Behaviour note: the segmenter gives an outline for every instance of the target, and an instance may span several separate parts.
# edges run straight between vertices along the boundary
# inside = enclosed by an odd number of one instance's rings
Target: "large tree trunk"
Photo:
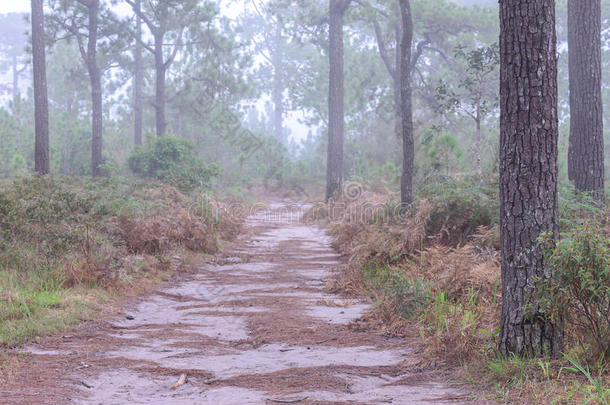
[[[344,118],[344,72],[343,23],[343,17],[351,0],[329,0],[329,62],[330,66],[329,77],[329,125],[328,130],[329,134],[327,156],[327,176],[326,199],[331,199],[341,188],[344,176],[343,169]]]
[[[92,110],[92,156],[92,176],[97,177],[101,175],[102,155],[103,119],[102,89],[101,76],[101,72],[97,63],[97,38],[98,24],[99,0],[91,1],[88,7],[89,20],[88,35],[87,60],[87,66],[91,84]]]
[[[557,106],[557,75],[555,13],[555,0],[501,0],[500,5],[500,37],[501,71],[500,101],[501,111],[500,162],[502,309],[499,348],[503,355],[547,354],[558,355],[563,347],[563,320],[557,319],[553,322],[536,309],[535,303],[530,302],[529,293],[536,277],[548,277],[538,239],[543,233],[551,232],[558,238],[557,161],[558,123]]]
[[[35,171],[40,174],[46,174],[50,172],[49,155],[49,138],[48,105],[45,50],[44,35],[44,25],[43,0],[31,0],[32,43],[33,65],[33,79],[34,93],[35,115]]]
[[[142,103],[143,85],[142,58],[142,47],[141,43],[142,37],[142,21],[140,16],[141,10],[141,0],[136,0],[136,9],[137,39],[135,45],[134,57],[135,61],[134,84],[134,135],[134,144],[137,146],[142,145],[143,123],[143,107]]]
[[[577,190],[591,192],[599,200],[604,200],[604,151],[601,76],[601,0],[568,0],[569,83],[570,89],[570,128],[568,158],[568,173]]]
[[[155,98],[156,126],[156,130],[157,136],[162,136],[166,135],[166,130],[167,126],[166,121],[166,102],[165,98],[166,76],[166,65],[164,61],[163,48],[163,41],[164,35],[161,33],[156,33],[154,37],[155,39],[155,51],[154,55],[155,59],[156,81]]]
[[[411,64],[412,52],[411,50],[413,38],[413,23],[410,0],[400,0],[400,7],[403,30],[400,46],[401,50],[400,53],[401,58],[400,65],[401,111],[403,154],[403,165],[401,179],[401,204],[403,212],[413,200],[414,147],[412,104]]]

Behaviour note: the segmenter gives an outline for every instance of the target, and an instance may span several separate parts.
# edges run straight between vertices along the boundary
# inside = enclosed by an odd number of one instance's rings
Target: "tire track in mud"
[[[317,227],[300,223],[298,213],[304,207],[272,202],[268,208],[250,217],[247,222],[248,233],[234,244],[223,260],[215,265],[205,264],[187,280],[141,299],[125,310],[128,316],[99,325],[82,327],[72,336],[49,339],[30,347],[29,367],[36,367],[44,378],[17,392],[9,392],[10,403],[149,404],[269,404],[273,403],[324,404],[429,404],[466,402],[467,394],[457,388],[440,383],[437,377],[412,371],[408,364],[415,356],[405,339],[391,338],[349,327],[350,322],[360,317],[368,309],[367,305],[326,293],[324,287],[332,271],[340,265],[339,256],[330,246],[329,237]],[[187,383],[174,390],[170,388],[184,372],[188,377]]]

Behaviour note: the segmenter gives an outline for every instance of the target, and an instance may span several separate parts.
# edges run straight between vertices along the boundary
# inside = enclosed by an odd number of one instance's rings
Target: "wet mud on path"
[[[300,223],[297,212],[289,212],[285,203],[272,203],[269,208],[249,217],[246,232],[215,264],[202,264],[187,280],[134,301],[125,308],[125,316],[108,321],[85,324],[70,335],[50,337],[26,348],[31,354],[25,357],[26,376],[0,391],[0,403],[21,404],[264,404],[284,403],[313,404],[418,404],[467,403],[468,395],[458,388],[442,383],[438,375],[412,369],[413,346],[408,340],[388,337],[349,326],[369,308],[365,304],[325,292],[326,281],[340,264],[339,256],[330,246],[330,239],[321,228]],[[187,374],[187,384],[171,389],[182,374]]]

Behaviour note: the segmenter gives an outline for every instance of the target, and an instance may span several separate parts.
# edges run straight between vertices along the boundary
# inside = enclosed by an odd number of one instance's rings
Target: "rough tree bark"
[[[142,103],[143,89],[142,54],[142,21],[140,16],[141,12],[141,0],[135,0],[136,8],[136,38],[134,54],[135,65],[134,80],[134,144],[137,146],[142,145],[143,123],[143,107]]]
[[[330,66],[329,77],[329,125],[328,130],[329,134],[327,156],[327,176],[326,199],[331,199],[341,188],[343,181],[343,154],[344,132],[344,61],[343,32],[343,17],[352,0],[329,0],[329,62]]]
[[[568,0],[569,85],[570,89],[570,128],[568,158],[568,173],[577,190],[591,193],[599,200],[604,200],[604,154],[603,121],[601,79],[601,0]]]
[[[413,202],[413,187],[414,153],[413,118],[412,113],[412,85],[411,81],[412,61],[413,23],[410,0],[400,0],[400,5],[402,25],[402,36],[400,46],[401,49],[400,54],[401,60],[400,65],[401,105],[402,138],[403,148],[403,164],[401,178],[401,206],[403,210]]]
[[[548,277],[542,253],[536,239],[543,233],[551,232],[558,238],[557,167],[558,117],[557,110],[557,71],[555,17],[555,0],[500,0],[500,39],[501,69],[500,101],[501,111],[500,162],[502,309],[499,348],[503,355],[541,354],[558,355],[563,347],[563,322],[560,318],[554,323],[538,311],[529,298],[529,292],[536,277]]]
[[[35,172],[41,174],[48,174],[50,171],[49,158],[49,139],[48,106],[45,49],[44,34],[44,25],[43,0],[31,0],[32,45],[33,63],[33,79],[35,111]]]

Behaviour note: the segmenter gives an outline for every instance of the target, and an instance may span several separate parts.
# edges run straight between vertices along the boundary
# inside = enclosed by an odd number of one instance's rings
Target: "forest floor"
[[[452,381],[451,371],[421,365],[421,340],[414,331],[413,337],[399,338],[364,329],[356,322],[368,309],[368,305],[355,299],[331,294],[326,287],[328,281],[343,264],[339,255],[330,246],[330,239],[321,228],[300,222],[306,206],[277,202],[247,219],[244,233],[211,262],[198,264],[178,282],[125,304],[121,315],[86,323],[66,335],[44,337],[35,343],[13,351],[5,362],[4,378],[0,385],[0,403],[21,404],[54,404],[71,403],[94,404],[259,404],[288,403],[361,404],[392,403],[399,404],[486,403],[472,398],[473,394]],[[171,388],[185,376],[187,383]]]

